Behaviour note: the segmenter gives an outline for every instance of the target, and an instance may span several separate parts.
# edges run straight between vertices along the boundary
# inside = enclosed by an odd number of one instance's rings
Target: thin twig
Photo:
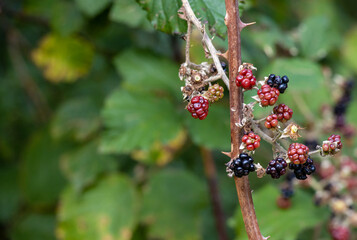
[[[255,133],[257,133],[262,139],[271,144],[274,144],[273,138],[272,138],[269,136],[262,130],[260,128],[255,122],[252,122],[252,125],[251,125]],[[280,145],[279,143],[275,142],[276,149],[280,152],[285,154],[287,152],[285,148]]]
[[[226,222],[223,210],[219,192],[217,178],[216,169],[213,157],[211,151],[201,146],[201,152],[204,168],[207,181],[209,188],[210,196],[212,204],[214,217],[215,217],[215,221],[218,235],[220,240],[228,240],[228,236],[226,231],[225,222]]]
[[[186,56],[186,61],[185,61],[188,66],[191,62],[190,61],[190,41],[192,30],[192,25],[191,21],[187,21],[187,26],[186,43],[186,48],[185,52]]]
[[[212,76],[205,80],[203,81],[208,82],[213,82],[218,80],[222,78],[223,77],[219,74],[215,74],[217,75]]]
[[[188,1],[189,0],[182,0],[183,5],[186,15],[188,22],[190,21],[194,24],[201,34],[202,36],[202,41],[203,43],[207,48],[213,60],[218,73],[221,77],[223,81],[226,85],[229,90],[229,80],[224,71],[221,65],[221,63],[218,57],[219,52],[216,50],[210,38],[207,34],[205,28],[197,18],[194,13]],[[187,49],[186,47],[186,51],[187,53]]]

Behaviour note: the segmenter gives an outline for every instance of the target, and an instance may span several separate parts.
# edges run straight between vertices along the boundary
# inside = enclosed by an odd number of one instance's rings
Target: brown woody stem
[[[227,26],[228,34],[228,45],[229,75],[230,97],[230,116],[231,138],[231,146],[232,158],[239,156],[239,146],[241,145],[242,129],[238,126],[243,116],[243,94],[241,89],[235,83],[235,79],[238,74],[238,69],[241,64],[241,40],[240,35],[241,31],[246,25],[240,20],[239,15],[238,0],[225,0],[226,6],[226,13],[225,22]],[[240,205],[246,231],[249,239],[254,240],[260,240],[265,239],[261,234],[258,224],[255,212],[248,176],[245,176],[241,178],[235,178],[235,182]]]

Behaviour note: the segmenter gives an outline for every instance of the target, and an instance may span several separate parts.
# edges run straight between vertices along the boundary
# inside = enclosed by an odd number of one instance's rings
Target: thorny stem
[[[189,0],[182,0],[183,5],[183,9],[186,19],[187,17],[187,22],[192,22],[197,28],[202,36],[202,41],[204,45],[205,46],[206,46],[213,60],[218,73],[229,90],[229,80],[224,71],[221,65],[220,61],[218,57],[219,52],[216,50],[210,38],[207,34],[205,28],[197,18],[194,13],[188,1]],[[187,48],[187,44],[186,47],[186,52],[188,51]]]
[[[226,6],[226,13],[225,22],[227,26],[228,34],[228,45],[229,74],[230,96],[230,116],[231,138],[231,157],[234,158],[239,155],[239,148],[241,144],[242,133],[242,129],[237,123],[241,122],[243,115],[243,94],[241,89],[235,83],[235,78],[238,74],[238,69],[241,64],[241,45],[240,32],[246,25],[240,20],[239,15],[238,0],[225,0]],[[248,177],[246,176],[240,178],[234,177],[239,201],[247,235],[250,240],[259,240],[266,239],[261,234],[257,220],[254,207],[250,186]]]
[[[190,56],[189,52],[190,48],[190,41],[192,29],[192,25],[191,21],[187,21],[187,26],[186,43],[186,53],[185,51],[186,57],[186,61],[185,61],[188,66],[190,63]]]
[[[228,236],[226,230],[225,223],[225,219],[222,207],[220,196],[219,194],[217,178],[216,169],[213,157],[211,151],[207,149],[202,147],[201,149],[201,153],[203,161],[204,169],[209,188],[210,196],[212,204],[214,216],[215,218],[215,222],[218,234],[220,240],[228,240]]]

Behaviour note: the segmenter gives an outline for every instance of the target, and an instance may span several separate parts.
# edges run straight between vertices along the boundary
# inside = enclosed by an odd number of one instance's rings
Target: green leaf
[[[52,8],[51,21],[50,23],[52,28],[58,33],[66,36],[72,33],[77,31],[83,26],[84,22],[84,20],[81,14],[76,7],[73,2],[60,1],[56,1],[54,5]]]
[[[88,73],[92,63],[93,55],[93,47],[86,41],[77,37],[63,37],[58,35],[48,34],[40,41],[39,47],[32,52],[32,57],[37,66],[39,66],[43,71],[46,78],[52,82],[72,82]]]
[[[87,15],[91,17],[93,17],[101,12],[110,4],[112,0],[75,0],[76,3],[81,10]]]
[[[55,216],[51,215],[37,214],[29,214],[24,217],[18,222],[16,224],[11,231],[11,239],[14,240],[55,240],[55,225],[56,219],[55,221]]]
[[[205,146],[205,147],[213,149],[226,150],[230,150],[230,121],[229,106],[224,106],[212,104],[209,109],[209,112],[207,118],[203,120],[193,119],[187,111],[186,115],[186,123],[191,137],[196,144]]]
[[[158,173],[150,178],[148,185],[145,189],[143,199],[142,216],[145,222],[149,223],[149,237],[154,238],[177,240],[192,240],[201,239],[200,234],[200,226],[202,222],[200,213],[207,202],[204,184],[194,176],[188,172],[180,171],[165,170]]]
[[[357,73],[357,43],[356,45],[357,39],[357,27],[356,27],[353,29],[346,35],[345,40],[345,41],[342,48],[344,61],[345,61],[348,66],[356,73]]]
[[[148,18],[153,26],[157,29],[164,32],[169,33],[174,33],[176,34],[185,32],[187,27],[187,23],[183,20],[179,18],[177,12],[182,5],[181,0],[136,0],[146,12],[147,10]]]
[[[79,98],[77,99],[72,99],[65,102],[61,105],[55,114],[51,127],[51,133],[54,138],[61,138],[68,135],[73,135],[77,141],[83,141],[87,139],[93,135],[100,127],[100,107],[92,99],[88,98]]]
[[[98,145],[96,142],[92,142],[74,151],[64,155],[61,159],[61,165],[64,173],[73,186],[73,187],[78,193],[83,189],[91,184],[93,184],[100,174],[104,174],[115,171],[118,165],[114,158],[98,153]]]
[[[253,193],[253,198],[258,221],[263,236],[271,236],[272,239],[281,240],[295,240],[300,231],[307,228],[315,225],[327,219],[328,217],[328,211],[324,208],[319,208],[314,205],[312,196],[311,196],[300,190],[296,191],[292,200],[292,205],[289,209],[283,210],[277,207],[276,202],[277,197],[280,195],[279,189],[269,184]],[[241,214],[240,209],[238,209],[234,219],[231,219],[231,222],[235,227],[237,235],[236,239],[243,240],[248,239],[244,229],[244,225]]]
[[[325,57],[331,49],[337,45],[340,39],[340,35],[336,28],[332,27],[330,19],[324,16],[313,16],[304,20],[304,22],[300,25],[299,30],[299,35],[301,47],[301,50],[304,56],[313,59],[317,59]]]
[[[135,149],[148,149],[156,142],[166,143],[176,137],[181,129],[181,125],[179,116],[171,102],[166,98],[139,93],[130,92],[123,89],[119,89],[114,92],[107,100],[102,114],[107,131],[104,135],[101,145],[101,150],[107,153],[128,153]]]
[[[20,206],[20,190],[17,184],[16,180],[18,176],[16,168],[12,167],[2,167],[0,170],[0,222],[4,222],[9,220],[16,212]]]
[[[146,91],[158,90],[167,90],[178,99],[183,99],[180,90],[181,83],[178,77],[178,72],[179,66],[171,61],[171,60],[156,56],[149,52],[145,52],[134,50],[129,50],[116,56],[114,60],[114,64],[118,72],[123,77],[125,86],[131,89],[143,89]]]
[[[142,27],[145,29],[152,29],[151,25],[146,16],[147,14],[138,4],[135,0],[115,0],[109,16],[112,21],[126,24],[132,27]]]
[[[271,64],[264,68],[260,76],[260,79],[272,73],[279,75],[286,75],[289,77],[288,90],[293,89],[297,91],[315,91],[323,84],[324,78],[321,69],[319,65],[311,61],[303,59],[295,58],[292,59],[288,58],[279,58],[274,60]]]
[[[137,200],[137,194],[133,184],[126,176],[118,175],[106,176],[97,185],[78,196],[73,188],[66,189],[61,198],[61,203],[58,215],[58,223],[57,231],[59,239],[64,240],[80,240],[84,239],[88,240],[109,239],[130,240],[136,223]]]
[[[69,148],[65,145],[53,141],[50,137],[47,132],[40,132],[31,138],[23,154],[23,161],[21,164],[20,180],[22,191],[26,199],[32,204],[38,206],[46,206],[54,204],[57,200],[58,196],[65,184],[65,180],[59,169],[59,159],[62,153]]]

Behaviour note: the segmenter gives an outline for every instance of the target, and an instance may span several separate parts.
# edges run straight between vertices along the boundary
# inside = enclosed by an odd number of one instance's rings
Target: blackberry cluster
[[[341,150],[342,149],[342,145],[341,138],[339,135],[331,135],[328,139],[328,140],[323,142],[322,147],[323,152],[326,154],[334,154]]]
[[[253,74],[251,69],[243,68],[239,73],[239,74],[236,79],[236,85],[239,87],[243,87],[243,88],[248,90],[254,88],[252,87],[256,85],[256,78]]]
[[[192,98],[190,102],[187,106],[187,110],[191,113],[192,117],[196,119],[198,118],[201,120],[205,119],[207,116],[208,112],[209,104],[208,100],[201,96],[196,96]]]
[[[217,71],[216,67],[214,63],[212,63],[210,71],[212,72],[210,73],[216,73]],[[221,64],[222,69],[226,72],[227,68],[227,64],[226,63],[222,61]]]
[[[223,98],[224,94],[224,88],[218,84],[213,84],[215,85],[210,86],[204,95],[210,102],[216,102],[222,98]]]
[[[313,164],[313,160],[310,158],[308,158],[304,164],[298,164],[290,163],[289,166],[290,169],[294,170],[295,177],[300,180],[304,180],[307,179],[307,175],[309,175],[313,173],[316,169],[314,165]]]
[[[291,119],[293,114],[292,108],[291,110],[287,105],[283,104],[279,104],[279,105],[274,107],[273,110],[274,114],[278,115],[277,116],[279,121],[284,122],[285,122]]]
[[[242,142],[246,144],[246,149],[250,151],[252,151],[256,149],[260,146],[260,142],[261,140],[260,136],[255,134],[252,132],[250,132],[250,133],[243,136],[242,138]]]
[[[266,117],[266,122],[264,124],[266,128],[271,129],[269,128],[274,128],[278,126],[278,116],[275,114],[273,114]]]
[[[291,143],[288,150],[288,157],[291,161],[292,163],[297,164],[304,164],[308,158],[309,148],[303,144],[297,143]]]
[[[279,76],[274,74],[270,74],[267,81],[267,84],[271,87],[278,89],[280,93],[284,93],[288,86],[289,78],[285,75],[282,77]]]
[[[264,84],[257,92],[258,96],[260,99],[261,106],[265,107],[270,105],[271,106],[275,104],[278,99],[280,93],[278,89],[268,86],[270,85]]]
[[[280,178],[280,176],[284,175],[286,172],[287,163],[286,162],[283,158],[277,158],[270,161],[268,166],[266,170],[266,173],[272,175],[270,176],[274,179],[276,179]]]
[[[249,155],[245,153],[241,153],[238,158],[234,159],[231,164],[230,167],[230,169],[234,171],[235,176],[240,178],[241,177],[246,176],[251,172],[255,171],[255,167],[253,163],[253,158],[249,156]]]

